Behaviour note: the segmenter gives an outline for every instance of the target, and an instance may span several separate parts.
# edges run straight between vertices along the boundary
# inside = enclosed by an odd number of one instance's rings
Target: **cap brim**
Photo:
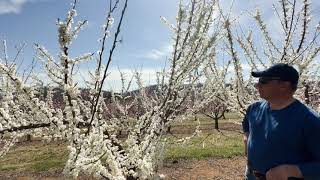
[[[263,77],[265,73],[263,72],[265,71],[255,71],[251,72],[251,75],[254,77]]]

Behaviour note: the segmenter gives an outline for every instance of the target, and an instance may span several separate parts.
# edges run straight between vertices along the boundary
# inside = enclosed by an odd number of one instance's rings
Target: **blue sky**
[[[175,16],[178,3],[176,0],[131,0],[124,20],[121,37],[124,41],[119,45],[112,63],[112,71],[117,71],[118,67],[123,71],[129,73],[136,68],[143,68],[146,79],[149,76],[154,76],[154,69],[160,69],[163,65],[170,49],[170,38],[171,32],[160,20],[160,16],[164,16],[173,21]],[[35,53],[33,49],[33,44],[38,43],[46,47],[52,55],[56,56],[58,52],[57,29],[55,24],[58,17],[63,19],[69,7],[71,1],[67,0],[0,0],[0,7],[0,40],[6,39],[10,58],[15,55],[14,45],[22,43],[27,43],[24,53],[20,56],[26,64],[31,61]],[[88,20],[88,24],[73,43],[70,52],[71,56],[91,52],[96,52],[99,48],[99,44],[97,40],[102,36],[102,26],[108,9],[109,1],[105,0],[78,0],[77,9],[78,15],[76,20]],[[119,80],[117,72],[110,76],[109,80],[114,80],[114,83]]]
[[[120,84],[119,81],[118,67],[130,75],[132,69],[143,69],[144,77],[147,83],[154,83],[155,71],[163,67],[166,61],[166,57],[170,55],[170,49],[171,31],[160,20],[160,16],[164,16],[172,22],[174,22],[178,4],[178,0],[130,0],[128,10],[125,17],[122,35],[123,43],[119,45],[112,63],[111,71],[106,88],[118,89]],[[56,56],[58,52],[57,32],[56,23],[57,18],[63,19],[69,7],[71,1],[67,0],[0,0],[0,40],[7,40],[7,44],[10,58],[15,55],[14,46],[23,43],[27,44],[21,57],[27,65],[31,60],[35,53],[33,49],[33,44],[38,43],[46,47],[52,55]],[[78,38],[73,42],[70,52],[71,56],[77,55],[89,52],[96,52],[99,48],[99,43],[96,41],[102,36],[102,26],[108,8],[109,0],[78,0],[77,10],[78,14],[77,20],[88,20],[89,24],[80,33]],[[253,12],[256,7],[260,8],[267,23],[272,25],[275,21],[275,17],[272,12],[272,4],[276,1],[256,0],[235,0],[232,10],[233,16],[240,16],[240,22],[244,27],[251,28],[252,20],[243,14]],[[314,1],[312,9],[313,15],[318,19],[319,16],[320,2]],[[229,8],[232,0],[225,0],[221,2],[223,9]],[[80,70],[81,77],[86,77],[85,72],[91,66],[89,65]],[[4,55],[0,52],[0,58]],[[273,32],[277,32],[276,28]]]
[[[8,46],[26,42],[31,49],[34,42],[44,45],[49,50],[57,51],[57,29],[55,24],[58,17],[63,19],[70,5],[70,0],[0,0],[0,21],[2,24],[0,31],[0,37],[8,40]],[[176,0],[135,0],[129,2],[129,7],[124,22],[123,31],[122,35],[124,42],[121,46],[119,51],[125,51],[126,55],[125,59],[130,59],[134,56],[146,54],[153,49],[164,47],[168,44],[170,36],[168,28],[160,22],[160,15],[168,17],[172,19],[175,15],[177,6]],[[72,46],[74,51],[73,54],[96,51],[99,45],[97,41],[102,34],[102,25],[105,18],[108,2],[107,0],[78,0],[78,20],[88,20],[89,24],[80,34]],[[7,7],[1,7],[4,1],[14,6],[10,12],[3,10]],[[155,55],[153,59],[158,59]],[[12,3],[16,1],[21,3]]]

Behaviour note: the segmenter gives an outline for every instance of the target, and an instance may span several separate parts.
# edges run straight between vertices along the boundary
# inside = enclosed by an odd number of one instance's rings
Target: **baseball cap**
[[[290,65],[283,63],[277,63],[266,69],[262,71],[255,71],[251,72],[251,75],[254,77],[276,78],[279,78],[279,80],[292,82],[290,83],[293,84],[297,84],[299,79],[299,74],[297,70],[293,67]]]

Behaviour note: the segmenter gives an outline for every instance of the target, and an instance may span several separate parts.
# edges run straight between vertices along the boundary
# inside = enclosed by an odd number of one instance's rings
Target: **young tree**
[[[128,116],[129,107],[122,101],[129,97],[126,93],[115,94],[112,100],[120,112],[120,116],[108,116],[109,109],[103,96],[103,86],[107,77],[107,72],[117,46],[122,23],[129,0],[110,0],[110,6],[104,27],[104,33],[101,39],[101,48],[96,55],[88,53],[78,57],[72,58],[69,53],[72,41],[87,22],[82,20],[75,25],[74,20],[76,13],[76,0],[64,21],[57,20],[60,51],[57,59],[49,54],[44,47],[36,44],[37,57],[42,63],[51,82],[63,92],[63,103],[60,108],[55,108],[52,102],[52,88],[49,88],[47,97],[43,99],[37,98],[35,89],[24,83],[16,72],[15,67],[9,64],[0,63],[0,72],[6,84],[0,108],[0,125],[1,143],[5,144],[2,149],[2,155],[22,136],[27,133],[40,136],[47,139],[65,139],[68,143],[69,156],[63,172],[73,176],[78,176],[79,172],[83,172],[107,179],[149,179],[155,176],[158,164],[161,160],[162,142],[162,136],[168,126],[174,121],[181,110],[192,113],[192,110],[185,110],[186,104],[190,104],[188,98],[200,81],[200,75],[204,69],[203,62],[210,58],[215,49],[218,34],[209,32],[214,24],[215,0],[192,0],[185,6],[182,1],[179,6],[176,25],[170,25],[173,32],[173,51],[170,59],[170,68],[159,73],[157,89],[152,96],[147,95],[139,73],[135,74],[135,79],[140,89],[138,95],[132,103],[140,105],[141,113],[133,122]],[[91,59],[96,56],[96,69],[91,74],[91,80],[87,82],[88,91],[86,98],[82,96],[74,76],[76,67],[80,64]],[[119,20],[115,21],[113,16],[118,7],[122,8]],[[116,28],[111,36],[110,29],[113,23],[117,21]],[[126,132],[126,137],[119,136],[119,132]],[[106,47],[111,48],[106,53]],[[108,36],[113,40],[107,41]],[[110,46],[105,44],[111,42]]]
[[[214,120],[214,128],[219,131],[219,120],[224,117],[226,112],[228,111],[231,104],[229,104],[230,93],[232,90],[230,89],[231,87],[227,80],[228,71],[231,61],[229,61],[224,65],[218,66],[216,62],[209,62],[206,67],[206,72],[205,70],[204,76],[206,77],[206,81],[204,82],[204,86],[202,87],[202,91],[197,91],[200,93],[196,95],[195,103],[202,106],[196,109],[202,114]],[[207,93],[203,93],[204,90],[207,90]]]
[[[317,68],[313,68],[318,62],[317,58],[320,50],[319,43],[320,23],[314,29],[311,25],[310,4],[308,0],[299,1],[295,0],[279,0],[279,6],[274,6],[275,13],[280,21],[279,26],[281,27],[282,33],[272,36],[271,33],[263,19],[259,10],[257,10],[253,17],[261,34],[259,35],[251,30],[245,36],[243,33],[237,34],[235,33],[237,28],[232,26],[230,17],[225,17],[225,27],[229,53],[233,60],[235,75],[234,83],[236,91],[234,99],[237,99],[236,108],[243,112],[245,111],[247,105],[257,99],[257,94],[253,89],[251,78],[245,78],[245,74],[242,65],[245,61],[252,70],[257,70],[260,68],[265,68],[272,64],[280,62],[294,65],[298,70],[300,74],[300,81],[299,88],[296,94],[303,100],[307,100],[310,101],[309,96],[312,77],[310,74],[314,74],[313,72],[318,70]],[[302,8],[298,10],[297,5],[301,4]],[[239,57],[244,57],[244,61],[241,61]],[[319,82],[319,79],[312,79]]]

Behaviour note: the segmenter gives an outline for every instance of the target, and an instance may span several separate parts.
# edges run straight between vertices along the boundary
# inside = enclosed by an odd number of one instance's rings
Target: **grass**
[[[66,145],[63,144],[53,143],[46,144],[42,143],[26,143],[24,144],[19,144],[12,148],[4,157],[0,158],[0,175],[2,171],[3,172],[13,171],[16,172],[38,172],[47,171],[51,169],[55,169],[63,167],[66,161],[67,157],[67,152]]]
[[[244,153],[244,146],[242,142],[242,135],[236,133],[230,132],[223,132],[228,134],[222,135],[220,132],[216,131],[209,135],[209,136],[204,134],[198,137],[193,138],[188,142],[184,144],[179,144],[171,143],[166,150],[166,159],[191,159],[193,158],[200,159],[211,157],[228,158],[236,156],[243,155]]]
[[[38,143],[19,145],[15,147],[5,156],[0,159],[0,172],[13,172],[17,173],[22,172],[42,172],[57,169],[61,169],[63,168],[67,158],[67,153],[66,145],[54,143],[46,144]],[[168,145],[165,154],[165,159],[169,160],[178,159],[202,159],[210,157],[228,158],[236,156],[243,155],[243,144],[241,140],[241,135],[230,132],[224,132],[225,136],[216,131],[209,136],[204,134],[194,138],[184,144],[180,144],[174,143],[173,137],[168,137]]]
[[[68,155],[66,144],[54,142],[50,143],[32,142],[30,143],[21,143],[12,148],[4,157],[0,158],[0,174],[7,172],[12,172],[16,173],[25,172],[31,173],[44,172],[63,168]],[[202,159],[210,157],[224,158],[228,158],[245,154],[244,153],[244,147],[242,141],[242,135],[236,132],[222,131],[223,133],[213,130],[208,134],[203,134],[194,138],[183,144],[175,143],[176,138],[167,134],[168,144],[165,153],[165,159],[169,160],[180,159]],[[208,127],[212,124],[212,120],[201,117],[201,123],[207,123]],[[197,124],[190,119],[189,123],[185,124],[176,124],[175,126],[179,127],[183,125],[189,127],[193,124]],[[178,135],[182,137],[190,135]],[[228,120],[222,120],[221,123],[224,121],[228,122]],[[231,113],[228,117],[232,116]]]
[[[59,160],[52,159],[48,159],[46,160],[34,162],[31,166],[31,170],[32,169],[37,172],[45,171],[56,168],[60,168],[64,167],[66,160],[64,159],[57,159]]]
[[[195,116],[191,116],[181,122],[178,120],[172,124],[174,125],[172,126],[193,126],[198,124],[198,123],[195,119],[195,117],[200,120],[201,125],[207,125],[214,124],[214,120],[213,119],[206,116],[202,114],[198,114]],[[226,113],[225,115],[226,119],[219,119],[219,124],[222,123],[234,122],[235,120],[239,120],[240,117],[239,116],[237,113]]]

